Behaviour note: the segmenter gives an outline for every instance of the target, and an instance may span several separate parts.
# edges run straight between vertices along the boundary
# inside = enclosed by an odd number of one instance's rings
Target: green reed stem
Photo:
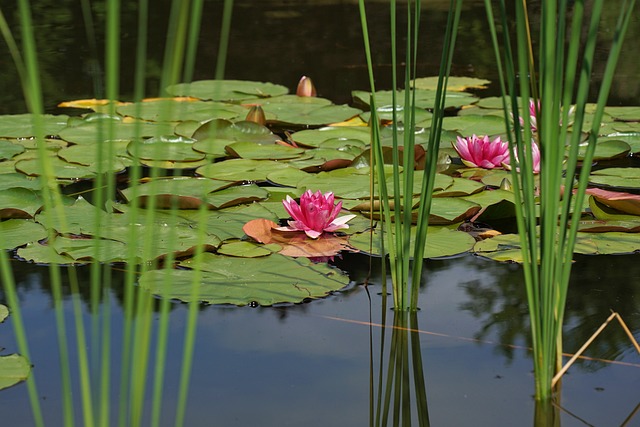
[[[450,4],[439,73],[439,77],[436,92],[436,96],[427,150],[427,161],[424,169],[418,214],[414,253],[414,263],[412,273],[412,282],[410,309],[415,311],[418,306],[418,298],[423,266],[422,260],[425,252],[430,211],[441,135],[444,116],[446,91],[447,83],[450,72],[462,5],[462,0],[451,0]]]
[[[562,326],[573,252],[600,122],[610,87],[617,58],[634,2],[624,2],[599,96],[587,151],[582,163],[578,188],[574,196],[572,190],[577,169],[581,127],[583,126],[598,27],[604,1],[598,0],[593,2],[585,47],[580,47],[584,13],[584,1],[574,1],[568,39],[565,40],[570,2],[549,0],[542,3],[539,51],[539,70],[534,68],[525,0],[515,2],[516,24],[516,49],[513,55],[508,33],[504,31],[504,69],[501,61],[491,4],[486,0],[485,5],[498,65],[503,94],[510,94],[514,131],[507,124],[518,226],[524,258],[523,267],[530,310],[531,328],[533,340],[536,397],[544,401],[552,396],[551,381],[561,362],[562,346]],[[540,237],[538,242],[536,214],[535,184],[531,160],[532,138],[539,144],[542,154],[539,189],[540,221]],[[532,92],[537,103],[536,93],[540,94],[540,107],[537,112],[537,134],[531,132],[529,113],[519,114],[516,92],[520,93],[523,110]],[[569,108],[575,97],[576,110],[573,132],[569,133],[570,120]],[[508,21],[505,3],[500,0],[501,23],[506,30]],[[509,121],[505,107],[505,122]],[[568,151],[564,141],[569,141]],[[577,87],[575,75],[579,75]],[[538,73],[539,81],[533,78]]]
[[[228,54],[228,48],[229,42],[234,0],[225,0],[223,10],[222,21],[216,66],[215,71],[215,79],[223,79],[225,71],[226,61]]]

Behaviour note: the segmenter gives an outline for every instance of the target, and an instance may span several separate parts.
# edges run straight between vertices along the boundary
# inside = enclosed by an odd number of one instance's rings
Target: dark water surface
[[[348,289],[321,300],[295,306],[259,308],[203,307],[200,313],[186,426],[360,426],[369,425],[371,347],[376,385],[381,349],[381,328],[367,326],[368,321],[379,324],[383,315],[392,323],[393,311],[381,309],[380,278],[376,267],[367,291],[363,285],[369,267],[366,257],[349,255],[335,263],[350,272],[353,283]],[[426,384],[429,419],[432,426],[534,426],[532,361],[527,346],[528,328],[526,299],[520,267],[467,256],[452,259],[427,261],[418,320],[421,357]],[[237,1],[234,12],[226,78],[279,82],[293,89],[302,74],[312,76],[321,95],[340,103],[349,102],[351,89],[368,89],[357,6],[355,1]],[[561,426],[619,426],[636,411],[626,425],[640,425],[640,358],[619,326],[612,323],[585,354],[599,360],[582,360],[572,367],[562,383]],[[565,351],[575,352],[609,315],[611,309],[619,312],[640,340],[640,265],[638,255],[578,257],[574,266],[566,317]],[[92,76],[99,76],[99,68],[92,62],[76,1],[57,1],[46,8],[43,0],[36,9],[36,31],[41,37],[41,57],[47,110],[55,113],[59,101],[95,96]],[[59,364],[52,300],[47,269],[16,261],[12,262],[28,331],[34,368],[47,426],[62,424]],[[467,1],[453,74],[494,79],[495,73],[481,1]],[[172,425],[177,396],[187,305],[176,303],[172,308],[163,425]],[[640,104],[640,65],[637,47],[640,43],[640,23],[636,16],[620,65],[610,104]],[[389,88],[389,75],[387,6],[381,2],[368,2],[380,89]],[[207,2],[196,79],[211,78],[215,65],[221,1]],[[426,53],[439,45],[444,19],[441,2],[428,2],[423,25],[425,47],[419,67],[425,76],[435,74],[440,53]],[[149,96],[157,90],[169,1],[153,2],[150,49]],[[25,384],[0,392],[0,425],[31,426],[32,422]],[[18,81],[4,47],[0,45],[0,114],[24,112]],[[123,37],[122,99],[130,97],[133,57],[135,10],[124,2]],[[122,334],[121,273],[115,271],[110,300],[113,342],[119,342]],[[0,328],[1,355],[18,352],[9,318]],[[117,399],[119,349],[114,348],[114,403]],[[83,296],[85,315],[89,325],[88,288]],[[88,270],[80,268],[81,283],[88,283]],[[2,4],[4,13],[11,22],[13,8]],[[72,318],[71,303],[65,302],[66,316]],[[391,331],[385,333],[387,353]],[[76,389],[77,411],[82,410]],[[594,87],[601,69],[596,67]]]

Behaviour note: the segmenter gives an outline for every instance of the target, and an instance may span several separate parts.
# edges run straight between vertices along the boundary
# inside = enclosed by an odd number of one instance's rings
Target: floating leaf
[[[487,85],[491,83],[489,80],[470,77],[460,77],[450,76],[447,80],[447,91],[464,91],[470,89],[486,89]],[[430,77],[418,78],[411,82],[413,87],[420,89],[436,90],[439,82],[439,77],[435,76]]]
[[[114,141],[110,143],[111,147],[101,146],[101,144],[81,145],[73,145],[62,149],[58,151],[58,157],[69,163],[74,163],[87,166],[95,165],[98,159],[101,159],[101,166],[95,169],[102,170],[107,170],[114,162],[122,167],[133,165],[133,161],[127,152],[127,141]],[[109,150],[111,155],[109,156]]]
[[[365,144],[369,144],[371,138],[370,133],[370,129],[366,127],[325,127],[317,129],[309,130],[304,130],[293,133],[291,137],[298,144],[310,147],[318,147],[326,141],[335,140],[341,141],[358,140]]]
[[[13,249],[19,246],[45,238],[47,236],[47,232],[41,225],[29,220],[14,219],[10,219],[5,221],[0,222],[0,234],[2,238],[0,242],[0,249]]]
[[[224,243],[217,249],[217,253],[223,255],[247,258],[251,258],[267,256],[278,252],[282,247],[276,244],[267,245],[263,245],[247,241],[235,241],[233,242]]]
[[[198,152],[193,150],[194,139],[171,135],[163,135],[139,141],[139,140],[129,142],[127,149],[131,155],[142,159],[158,161],[174,161],[185,162],[202,160],[205,156],[204,153]]]
[[[476,240],[467,233],[451,229],[444,226],[429,226],[428,228],[424,258],[434,258],[451,256],[467,252],[472,248]],[[379,230],[375,229],[372,241],[369,233],[365,233],[355,234],[349,237],[349,244],[358,249],[364,252],[379,255],[381,254]],[[414,248],[415,227],[412,227],[412,235],[408,254],[412,256]],[[369,246],[373,242],[373,249]]]
[[[25,357],[17,354],[13,354],[6,356],[0,356],[0,389],[4,389],[12,386],[27,379],[31,370],[31,366]]]
[[[201,122],[213,119],[235,119],[246,115],[247,109],[240,106],[226,103],[203,101],[195,99],[187,100],[180,98],[167,98],[163,99],[157,99],[128,104],[117,107],[117,111],[119,114],[149,121],[162,122],[193,120]]]
[[[15,115],[0,115],[0,137],[11,138],[24,138],[36,136],[36,131],[34,123],[36,116],[32,114],[19,114]],[[42,129],[43,135],[57,135],[67,124],[68,116],[64,115],[50,115],[47,114],[38,116]]]
[[[267,175],[278,170],[290,168],[286,163],[267,160],[237,159],[233,159],[227,161],[215,163],[203,166],[197,169],[196,173],[202,176],[214,179],[237,182],[248,181],[265,181]]]
[[[597,144],[595,146],[593,161],[611,160],[613,159],[625,157],[630,153],[631,147],[624,141],[612,139],[603,141],[599,139]],[[583,160],[587,150],[587,145],[582,145],[579,150],[578,156],[578,160]]]
[[[17,187],[15,188],[10,188],[0,191],[0,219],[9,218],[32,218],[38,210],[42,207],[44,203],[39,193],[26,188]]]
[[[264,219],[257,219],[249,222],[243,226],[243,229],[248,236],[261,243],[270,244],[277,244],[281,247],[280,254],[295,257],[305,257],[309,258],[320,257],[333,256],[344,250],[349,250],[350,248],[345,237],[337,236],[332,233],[324,233],[316,239],[311,239],[303,232],[287,232],[276,230],[277,224],[271,221]]]
[[[1,323],[8,317],[9,313],[8,307],[4,305],[0,304],[0,323]]]
[[[123,242],[106,239],[84,238],[69,238],[61,236],[57,236],[52,244],[58,254],[69,257],[79,262],[97,261],[102,263],[121,262],[138,262],[143,261],[135,255],[135,259],[127,259],[127,244]]]
[[[204,123],[192,132],[190,136],[199,141],[215,141],[222,140],[234,142],[251,142],[257,144],[272,145],[281,138],[274,134],[266,127],[257,123],[248,121],[231,122],[227,120],[216,119]]]
[[[640,189],[640,168],[607,168],[594,171],[592,172],[589,181],[590,183],[608,187],[614,187],[622,189]]]
[[[135,186],[131,186],[121,192],[130,203],[133,199],[133,195],[136,194],[140,201],[140,206],[145,207],[149,202],[149,196],[156,196],[156,207],[161,208],[170,208],[174,206],[178,209],[197,209],[201,204],[203,199],[211,192],[227,187],[232,184],[226,181],[221,181],[205,178],[181,177],[157,179],[150,182]]]
[[[117,121],[111,122],[103,120],[97,120],[83,123],[76,126],[69,126],[61,130],[59,134],[63,140],[76,144],[92,144],[110,141],[131,141],[135,139],[172,134],[174,129],[174,125],[169,123],[149,123],[145,122],[131,123],[122,123]]]
[[[459,108],[465,105],[469,105],[476,101],[476,97],[470,94],[462,92],[447,92],[444,101],[444,108]],[[415,92],[415,108],[433,109],[436,101],[436,90],[417,89]],[[393,106],[392,91],[379,91],[375,93],[376,104],[379,106]],[[369,107],[370,96],[370,92],[357,90],[352,92],[352,97],[357,101]],[[404,91],[400,90],[396,92],[396,103],[401,106],[404,105]]]
[[[239,157],[244,159],[265,160],[281,160],[297,158],[304,154],[305,150],[298,148],[273,144],[271,145],[260,145],[250,142],[236,142],[226,146],[226,151],[234,157]]]
[[[14,144],[6,139],[0,139],[0,161],[10,159],[16,155],[21,153],[26,150],[24,147],[18,144]]]
[[[56,157],[53,157],[48,160],[52,169],[54,176],[61,179],[70,179],[74,180],[95,177],[95,174],[109,172],[121,172],[125,167],[123,163],[118,161],[94,163],[91,165],[83,165],[74,163],[70,163]],[[40,176],[42,171],[40,161],[37,159],[20,160],[15,165],[16,170],[30,176]]]
[[[640,215],[640,195],[620,192],[614,192],[596,188],[590,188],[585,191],[586,193],[594,197],[598,201],[607,205],[608,206],[621,212],[633,215]]]
[[[362,113],[362,110],[351,107],[347,105],[326,105],[304,104],[295,108],[286,106],[270,107],[264,107],[267,113],[273,114],[274,118],[269,121],[291,125],[308,126],[320,126],[342,121],[347,120]]]
[[[154,270],[142,274],[139,281],[141,287],[159,296],[189,302],[194,299],[193,284],[196,284],[195,300],[215,304],[230,304],[237,305],[258,304],[267,306],[279,303],[296,303],[325,296],[331,292],[342,288],[349,283],[349,277],[324,264],[313,264],[305,258],[294,259],[277,254],[256,258],[238,258],[219,256],[206,253],[202,257],[202,262],[197,266],[203,271],[198,273],[192,270]],[[179,263],[187,267],[195,267],[192,260]]]
[[[205,100],[224,101],[238,102],[252,99],[277,96],[286,94],[288,90],[285,86],[275,84],[251,81],[227,80],[203,80],[190,83],[181,83],[167,87],[167,92],[175,96],[189,96]]]
[[[17,255],[24,260],[40,264],[52,264],[67,265],[76,263],[72,257],[58,254],[52,247],[35,242],[33,243],[28,243],[26,247],[17,249]]]
[[[594,217],[599,220],[633,221],[638,221],[640,218],[634,214],[629,214],[611,207],[602,202],[600,202],[597,198],[593,196],[589,198],[589,206]]]
[[[443,129],[451,131],[455,131],[464,136],[471,136],[472,134],[481,135],[496,135],[505,133],[506,129],[504,121],[504,117],[500,117],[491,115],[463,115],[465,116],[449,117],[445,117],[443,120]],[[453,138],[452,142],[456,142]]]

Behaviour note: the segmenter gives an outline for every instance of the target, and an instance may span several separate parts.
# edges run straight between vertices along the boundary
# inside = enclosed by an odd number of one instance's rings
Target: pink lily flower
[[[349,215],[338,217],[342,206],[342,201],[334,205],[334,194],[330,192],[323,194],[319,190],[315,193],[308,189],[300,198],[300,204],[296,203],[289,195],[283,202],[284,207],[294,220],[288,221],[288,226],[275,228],[280,231],[304,231],[308,237],[314,239],[319,237],[324,232],[332,232],[349,227],[346,223],[357,215]]]
[[[541,153],[539,147],[536,143],[532,141],[531,150],[532,154],[533,168],[533,172],[536,174],[540,172]],[[510,163],[510,159],[508,158],[503,164],[507,169],[511,169]],[[516,154],[516,162],[520,163],[519,162],[517,156],[517,151]]]
[[[463,163],[469,167],[476,167],[488,169],[492,169],[501,166],[504,162],[509,160],[509,154],[508,143],[501,141],[500,137],[490,141],[488,136],[478,137],[474,134],[472,137],[462,138],[457,136],[457,141],[453,146],[459,155]]]

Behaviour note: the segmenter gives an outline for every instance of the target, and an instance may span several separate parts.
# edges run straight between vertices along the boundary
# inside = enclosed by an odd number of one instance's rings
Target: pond
[[[379,406],[380,375],[389,375],[388,351],[397,334],[420,344],[412,349],[412,368],[423,370],[428,416],[420,425],[450,426],[542,425],[535,405],[526,295],[520,266],[516,264],[495,262],[472,254],[426,260],[415,331],[408,335],[393,329],[394,314],[382,294],[381,259],[348,252],[331,263],[349,274],[350,285],[324,298],[298,304],[278,304],[272,307],[204,305],[199,308],[185,425],[262,426],[353,426],[373,424],[372,415]],[[367,77],[356,1],[279,1],[236,1],[225,77],[229,79],[268,81],[294,89],[300,75],[312,75],[320,95],[340,104],[351,102],[351,90],[367,90]],[[612,323],[562,379],[562,398],[555,412],[561,426],[639,424],[640,357],[619,325]],[[621,315],[637,339],[640,335],[640,267],[637,254],[575,256],[566,314],[565,351],[573,354],[615,310]],[[80,10],[63,1],[36,13],[36,32],[48,34],[41,50],[46,110],[56,114],[76,111],[57,107],[60,101],[95,97],[91,78],[100,74],[87,50]],[[63,425],[60,365],[53,296],[48,267],[14,259],[11,264],[30,341],[31,361],[38,386],[38,396],[48,426]],[[487,33],[482,1],[466,1],[453,75],[496,79]],[[171,302],[162,425],[173,425],[183,359],[182,349],[190,311],[187,303]],[[123,335],[124,271],[116,264],[110,270],[111,286],[98,308],[92,301],[88,285],[78,291],[89,341],[99,338],[90,334],[98,312],[107,315],[112,343],[120,342]],[[637,105],[640,99],[640,62],[634,48],[640,44],[640,21],[634,18],[609,105]],[[207,2],[195,79],[211,78],[215,66],[221,1]],[[379,89],[390,88],[387,2],[371,2],[369,13],[376,29],[373,40]],[[152,10],[150,29],[149,93],[157,91],[163,46],[169,2],[163,0]],[[0,391],[0,410],[7,425],[24,426],[34,425],[25,383]],[[3,67],[0,115],[25,112],[17,78],[9,65]],[[423,27],[444,29],[446,2],[428,2]],[[0,326],[0,355],[18,352],[10,318]],[[112,402],[118,401],[120,347],[111,347]],[[436,75],[438,55],[425,55],[419,64],[419,75]],[[72,371],[76,419],[82,420],[78,374]],[[63,308],[68,319],[73,318],[73,291],[65,285]],[[128,99],[133,87],[128,68],[124,67],[122,78],[122,99]],[[76,268],[80,284],[90,283],[90,265]],[[124,6],[123,24],[133,27],[132,6]],[[123,46],[135,44],[135,32],[123,31]],[[438,46],[442,35],[432,31],[424,44]],[[133,51],[123,48],[124,65],[134,61]],[[411,381],[410,405],[415,408],[415,387]],[[154,307],[153,328],[157,328],[159,303]],[[70,366],[79,366],[72,344]],[[118,419],[118,407],[112,405],[111,421]],[[496,95],[493,84],[481,96]],[[596,88],[601,71],[596,70],[593,83]],[[76,332],[70,324],[67,331],[71,338]],[[4,13],[11,18],[11,6]],[[7,303],[3,291],[0,303]]]

